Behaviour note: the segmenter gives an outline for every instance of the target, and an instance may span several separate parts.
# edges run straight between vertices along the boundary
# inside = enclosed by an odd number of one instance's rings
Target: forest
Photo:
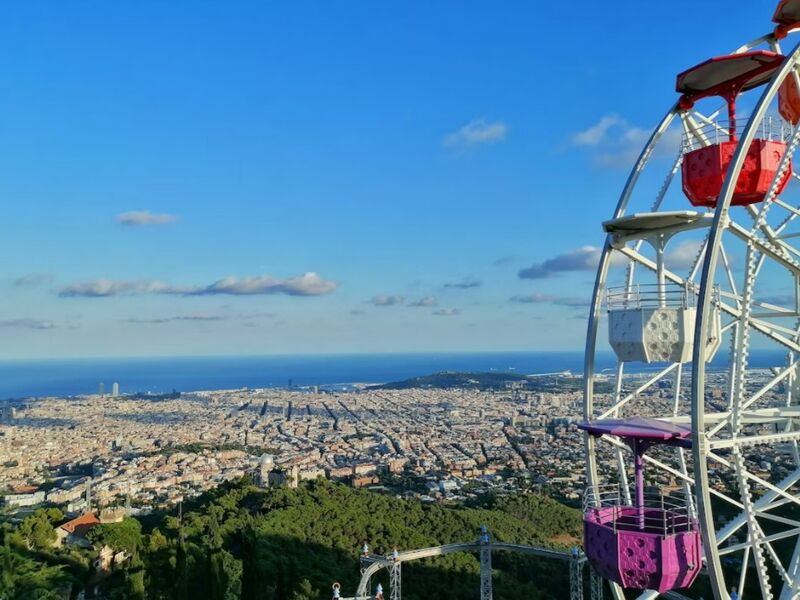
[[[116,599],[313,600],[330,598],[332,582],[340,582],[343,596],[355,594],[359,576],[359,550],[366,540],[373,552],[388,554],[396,547],[401,550],[475,540],[480,526],[486,524],[494,540],[566,548],[577,542],[581,530],[579,512],[537,493],[490,499],[481,507],[448,506],[389,496],[319,480],[294,489],[280,488],[260,489],[247,479],[226,485],[184,504],[181,511],[163,512],[94,527],[88,534],[90,548],[54,548],[55,528],[65,517],[56,509],[38,510],[17,524],[5,523],[0,531],[0,599],[71,598],[84,591],[87,597]],[[471,599],[478,596],[479,566],[477,555],[461,553],[403,564],[403,595],[406,600]],[[568,585],[568,570],[563,562],[498,552],[493,557],[495,596],[497,600],[525,598],[547,600],[563,598]],[[109,572],[97,572],[92,563],[103,545],[126,552],[127,559]],[[383,572],[372,580],[388,589],[388,575]]]

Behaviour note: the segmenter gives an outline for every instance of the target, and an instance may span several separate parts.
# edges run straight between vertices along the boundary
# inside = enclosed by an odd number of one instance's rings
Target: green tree
[[[88,540],[97,546],[107,545],[116,550],[124,550],[131,555],[135,554],[142,545],[141,523],[137,520],[132,518],[125,518],[122,522],[103,524],[99,525],[91,529],[87,535]]]
[[[25,518],[18,528],[18,533],[25,542],[28,548],[43,550],[52,547],[57,538],[55,530],[49,520],[46,511],[38,509],[35,513]]]
[[[303,579],[300,583],[298,588],[291,596],[292,600],[319,600],[319,591],[314,589],[311,583],[308,579]]]

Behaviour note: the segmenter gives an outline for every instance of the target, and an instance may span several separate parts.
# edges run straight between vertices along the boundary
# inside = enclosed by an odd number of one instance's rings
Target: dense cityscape
[[[75,515],[89,509],[87,498],[97,507],[127,504],[137,511],[164,508],[221,484],[248,475],[262,485],[298,486],[298,482],[323,478],[349,485],[417,497],[424,501],[465,500],[492,489],[495,493],[526,487],[546,488],[566,500],[577,501],[583,488],[583,438],[574,425],[581,417],[580,377],[536,377],[530,380],[547,392],[530,391],[518,379],[508,381],[498,389],[376,388],[360,386],[344,391],[267,389],[203,391],[157,396],[131,395],[33,399],[5,407],[0,432],[0,480],[7,508],[23,508],[48,503]],[[670,410],[671,390],[656,386],[641,392],[638,401],[655,416]],[[649,377],[643,374],[627,376],[625,385],[634,389]],[[600,402],[611,402],[607,394]]]
[[[325,392],[260,389],[192,392],[154,400],[145,396],[93,396],[29,400],[6,414],[6,423],[0,427],[0,461],[6,465],[0,476],[7,506],[30,506],[45,502],[76,512],[86,509],[87,491],[96,506],[130,503],[139,507],[163,507],[249,473],[268,486],[270,480],[296,486],[299,481],[326,478],[356,487],[379,488],[394,476],[409,475],[428,489],[402,490],[428,501],[445,498],[458,500],[480,488],[502,488],[511,474],[516,482],[557,487],[567,498],[577,499],[580,486],[581,438],[573,425],[579,414],[579,395],[576,391],[537,393],[521,390],[377,389]]]

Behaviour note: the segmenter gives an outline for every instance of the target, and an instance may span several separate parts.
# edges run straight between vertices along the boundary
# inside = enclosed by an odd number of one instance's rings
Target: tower
[[[119,382],[114,382],[112,385],[112,397],[118,397],[120,394]]]
[[[92,496],[91,492],[92,478],[88,478],[85,495],[86,507],[86,512],[88,513],[92,511]]]
[[[101,398],[105,398],[105,389],[104,382],[100,382],[99,384],[98,393]]]
[[[255,475],[256,483],[263,487],[269,487],[269,474],[274,468],[274,456],[266,453],[261,455]]]

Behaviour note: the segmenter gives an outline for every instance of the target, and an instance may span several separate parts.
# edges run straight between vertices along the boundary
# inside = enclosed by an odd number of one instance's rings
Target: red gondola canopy
[[[784,56],[774,52],[763,50],[749,52],[712,58],[677,75],[676,90],[693,102],[703,97],[716,96],[729,97],[758,86],[769,80],[784,60]]]

